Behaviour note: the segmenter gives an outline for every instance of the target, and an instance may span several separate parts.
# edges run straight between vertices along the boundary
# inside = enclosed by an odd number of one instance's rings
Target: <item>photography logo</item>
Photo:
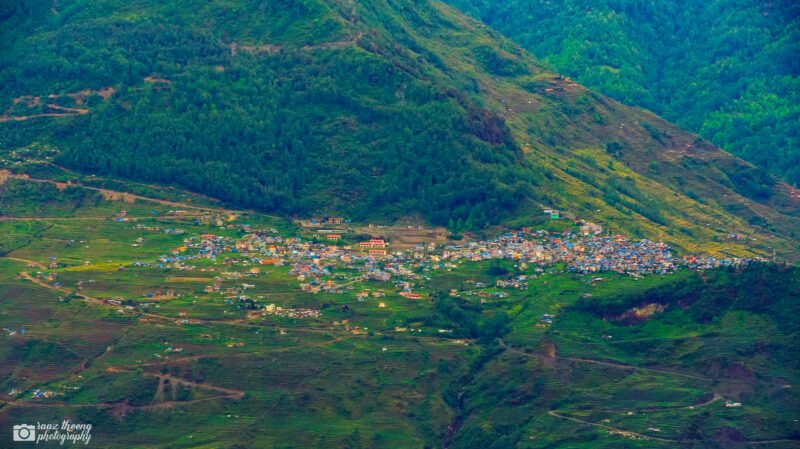
[[[52,443],[57,443],[62,446],[68,443],[73,444],[82,443],[87,446],[92,438],[92,425],[88,424],[74,423],[70,420],[65,420],[60,423],[38,423],[35,425],[25,424],[13,425],[13,441],[17,442]]]
[[[13,441],[20,442],[34,442],[36,438],[36,433],[35,426],[31,425],[23,424],[18,425],[13,425]]]

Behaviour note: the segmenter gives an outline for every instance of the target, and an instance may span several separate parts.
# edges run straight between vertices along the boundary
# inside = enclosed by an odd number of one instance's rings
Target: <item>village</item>
[[[410,299],[422,299],[426,283],[435,272],[451,272],[464,262],[512,260],[523,274],[512,275],[488,285],[478,282],[471,284],[474,289],[509,289],[526,290],[529,280],[548,273],[569,272],[590,276],[608,271],[637,278],[646,275],[667,275],[681,269],[702,270],[725,266],[739,266],[757,261],[751,259],[692,256],[676,257],[668,244],[646,240],[633,241],[623,236],[604,234],[602,226],[575,219],[576,229],[558,232],[534,229],[527,227],[503,233],[489,240],[429,241],[396,248],[384,238],[367,235],[359,239],[347,234],[347,221],[336,217],[310,220],[303,235],[285,236],[272,227],[255,227],[244,223],[234,215],[206,219],[226,232],[191,235],[182,229],[136,224],[135,230],[184,237],[182,244],[154,260],[134,261],[118,270],[153,269],[213,273],[213,279],[204,289],[205,294],[219,294],[227,304],[246,310],[248,318],[269,315],[297,318],[319,317],[318,309],[288,308],[265,303],[263,295],[254,299],[248,291],[256,287],[249,279],[257,279],[268,270],[286,266],[289,275],[298,282],[300,292],[341,294],[355,290],[358,301],[392,292]],[[451,295],[478,296],[483,303],[488,298],[506,298],[509,294],[502,291],[452,291]],[[156,299],[177,297],[172,289],[160,289],[142,296]],[[387,284],[387,291],[367,291],[357,285],[372,281]],[[558,211],[545,210],[549,219],[559,219]],[[137,238],[133,246],[145,245],[147,238]],[[58,282],[56,274],[50,273],[46,278],[51,282]],[[123,212],[114,219],[122,224],[125,218]],[[549,325],[552,319],[544,317],[540,325]],[[50,268],[58,266],[53,257]],[[382,231],[382,227],[375,227],[376,235]],[[238,231],[239,235],[232,236],[230,230]]]
[[[64,252],[43,253],[40,264],[28,260],[29,278],[63,292],[62,301],[76,298],[108,306],[112,319],[132,320],[180,330],[235,356],[261,350],[261,334],[272,344],[280,339],[309,335],[335,343],[348,339],[365,339],[378,345],[371,350],[387,358],[395,355],[397,340],[436,342],[449,347],[470,348],[478,344],[467,328],[454,320],[419,319],[433,314],[441,300],[471,305],[479,310],[510,310],[514,307],[528,307],[516,331],[525,337],[561,333],[571,318],[559,305],[563,301],[591,301],[610,285],[642,285],[690,270],[701,271],[721,267],[739,267],[763,260],[684,255],[663,242],[632,239],[606,231],[603,227],[548,210],[545,218],[561,225],[543,229],[533,226],[500,231],[490,238],[465,237],[458,240],[412,225],[390,227],[364,225],[331,218],[309,221],[307,226],[291,227],[238,214],[137,219],[123,212],[111,217],[109,226],[124,237],[113,243],[125,251],[117,260],[69,257],[69,252],[93,244],[92,239],[79,234],[66,242]],[[139,357],[142,364],[167,363],[197,357],[197,341],[165,338],[154,351]],[[37,403],[63,400],[83,388],[77,381],[58,385],[41,384],[23,393]],[[750,408],[750,400],[720,394],[686,408],[714,406],[732,413]],[[581,345],[595,340],[612,346],[625,339],[616,332],[605,330],[580,337]],[[642,320],[666,310],[661,305],[649,304],[627,311],[632,319]],[[28,326],[6,325],[2,337],[21,339]],[[129,290],[106,287],[116,279],[137,280]],[[608,430],[631,439],[648,439],[641,433]],[[398,238],[398,229],[410,235],[426,235],[427,241]],[[507,340],[514,353],[523,354],[521,341]],[[651,435],[662,433],[660,422],[646,430]],[[568,414],[551,415],[566,421]],[[566,355],[563,360],[583,360]]]

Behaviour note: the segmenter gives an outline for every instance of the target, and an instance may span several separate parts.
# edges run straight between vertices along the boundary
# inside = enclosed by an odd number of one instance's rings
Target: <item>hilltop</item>
[[[545,65],[560,73],[574,77],[589,87],[628,104],[647,108],[687,129],[695,131],[726,150],[783,177],[795,186],[800,182],[800,143],[796,131],[800,126],[800,66],[797,55],[800,51],[800,9],[795,1],[744,2],[732,0],[611,1],[605,0],[530,1],[512,0],[448,0],[451,4],[480,19],[531,52]]]
[[[684,251],[742,255],[777,251],[788,258],[796,255],[800,193],[783,182],[646,111],[628,107],[547,70],[524,51],[485,26],[438,2],[420,1],[327,2],[306,0],[284,4],[211,1],[200,7],[189,1],[168,2],[106,0],[94,2],[7,2],[0,13],[7,50],[0,55],[2,153],[53,151],[52,161],[81,172],[179,186],[244,207],[300,216],[335,212],[357,219],[389,221],[414,216],[464,232],[499,224],[519,225],[541,215],[541,207],[555,207],[636,237],[662,238]],[[746,235],[746,242],[725,241],[731,232]],[[14,170],[31,170],[23,163]]]

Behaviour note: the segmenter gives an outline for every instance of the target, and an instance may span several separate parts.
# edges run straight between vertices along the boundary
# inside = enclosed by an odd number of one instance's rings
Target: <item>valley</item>
[[[800,448],[800,267],[800,196],[796,176],[795,7],[791,2],[605,1],[389,0],[169,0],[9,0],[0,2],[0,369],[0,448],[22,447],[34,432],[42,447],[60,447],[60,441],[112,449],[439,449]]]
[[[53,209],[34,223],[6,215],[0,225],[3,303],[0,317],[5,360],[25,348],[30,355],[5,367],[0,423],[59,415],[94,423],[93,438],[105,447],[307,447],[325,444],[340,447],[471,447],[483,438],[516,447],[580,447],[583,440],[597,447],[673,447],[711,444],[780,447],[796,445],[797,362],[781,362],[795,332],[770,311],[780,303],[795,309],[794,296],[777,296],[761,310],[738,310],[733,302],[695,322],[693,304],[674,305],[659,289],[678,293],[682,284],[723,282],[727,275],[789,270],[753,260],[674,256],[665,244],[642,245],[619,236],[606,240],[600,227],[577,223],[575,218],[531,217],[539,227],[502,231],[487,240],[453,240],[447,234],[406,224],[387,228],[329,216],[300,222],[217,206],[187,204],[190,194],[179,193],[177,202],[139,195],[130,198],[74,183],[65,189],[42,179],[7,175],[0,210],[12,210],[36,190],[50,198],[39,206]],[[403,236],[408,229],[425,240],[396,247],[384,235]],[[143,445],[131,426],[159,427]],[[756,349],[769,331],[771,348]],[[586,264],[592,260],[603,253],[607,264]],[[608,303],[596,318],[591,305]],[[688,355],[714,353],[712,360]],[[78,203],[72,190],[85,191]],[[636,298],[646,292],[646,305]]]

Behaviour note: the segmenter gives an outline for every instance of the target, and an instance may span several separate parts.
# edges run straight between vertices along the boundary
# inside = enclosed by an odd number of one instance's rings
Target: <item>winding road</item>
[[[570,361],[570,362],[592,364],[627,370],[635,370],[698,380],[714,382],[737,382],[736,380],[728,379],[712,378],[680,372],[660,369],[642,367],[620,363],[573,357],[555,356],[550,357],[540,354],[532,354],[510,347],[501,339],[499,345],[510,352],[527,357],[540,359],[547,358]],[[614,427],[606,424],[589,421],[566,415],[555,410],[551,410],[546,413],[551,416],[581,424],[606,429],[613,433],[625,436],[670,443],[686,442],[682,440],[643,434]],[[683,409],[692,410],[710,405],[721,400],[722,396],[714,392],[713,397],[700,403],[686,406],[660,407],[644,408],[636,411],[640,412],[654,412]],[[762,445],[800,441],[791,439],[772,439],[768,440],[762,440],[744,441],[743,443],[749,445]],[[789,388],[790,386],[776,383],[757,381],[764,384]]]

